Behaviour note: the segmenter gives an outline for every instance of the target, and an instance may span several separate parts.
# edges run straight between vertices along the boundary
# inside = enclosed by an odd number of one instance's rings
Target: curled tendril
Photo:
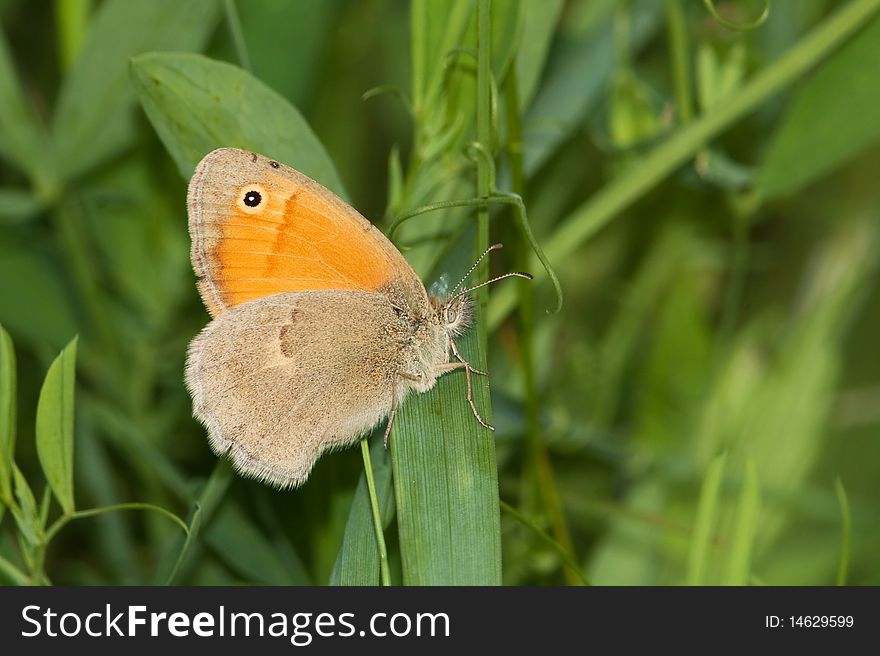
[[[398,99],[403,105],[411,117],[413,114],[413,109],[411,101],[405,93],[398,87],[391,85],[380,85],[369,89],[361,95],[361,100],[365,101],[381,95],[391,95]]]
[[[769,15],[769,0],[764,0],[764,7],[760,15],[755,19],[749,22],[743,23],[737,23],[725,18],[718,12],[713,0],[703,0],[703,3],[707,10],[718,23],[724,27],[733,31],[744,32],[751,31],[761,26],[767,19]]]
[[[552,314],[561,311],[563,300],[563,292],[557,275],[533,234],[523,200],[518,194],[495,190],[495,169],[494,160],[482,144],[474,143],[468,146],[466,153],[473,161],[482,160],[490,172],[490,195],[486,197],[444,201],[425,205],[406,212],[398,216],[389,228],[389,238],[393,241],[396,232],[403,223],[422,214],[434,211],[459,207],[489,207],[493,205],[510,205],[517,209],[516,214],[526,238],[548,275],[554,288],[557,302]]]

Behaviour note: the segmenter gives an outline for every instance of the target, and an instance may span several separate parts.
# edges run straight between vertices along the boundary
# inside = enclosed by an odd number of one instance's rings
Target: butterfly
[[[227,454],[240,472],[283,488],[303,484],[321,453],[353,443],[387,417],[385,443],[399,406],[410,392],[427,392],[444,373],[463,369],[467,384],[467,400],[478,422],[491,429],[474,406],[471,375],[487,375],[469,365],[454,342],[468,327],[473,314],[472,288],[459,291],[458,286],[442,297],[429,295],[422,281],[395,246],[372,224],[343,200],[304,174],[264,156],[233,148],[218,148],[200,161],[189,184],[187,200],[192,262],[200,295],[212,319],[188,347],[185,381],[193,401],[194,416],[206,427],[211,448],[219,455]],[[511,272],[488,282],[511,276],[531,278],[527,273]]]

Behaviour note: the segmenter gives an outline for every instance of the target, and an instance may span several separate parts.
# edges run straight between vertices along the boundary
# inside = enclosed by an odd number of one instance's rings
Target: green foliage
[[[286,100],[240,68],[197,55],[152,53],[132,59],[133,80],[144,109],[187,181],[199,160],[210,151],[221,146],[235,146],[260,152],[290,164],[334,191],[345,195],[333,165],[320,143],[298,111]]]
[[[74,512],[73,482],[74,374],[77,342],[75,338],[61,353],[50,366],[40,393],[36,414],[36,447],[42,469],[48,483],[57,500],[66,514]]]
[[[877,121],[880,0],[721,3],[643,0],[414,0],[404,3],[177,0],[30,3],[8,0],[0,29],[0,580],[14,584],[561,584],[879,584],[880,364],[877,265],[880,248]],[[466,400],[464,372],[453,372],[400,408],[387,451],[376,433],[361,448],[324,456],[303,488],[282,493],[241,478],[210,452],[181,380],[186,345],[208,320],[197,297],[189,264],[184,186],[200,157],[217,146],[247,147],[291,164],[342,195],[385,230],[406,216],[392,237],[429,287],[450,288],[489,242],[506,244],[470,281],[522,268],[536,274],[536,282],[506,281],[479,292],[475,326],[458,343],[464,357],[491,377],[473,376],[475,405],[497,432],[479,426]],[[531,237],[543,248],[565,291],[565,307],[550,315],[557,301]],[[528,210],[528,230],[519,223],[520,197]]]

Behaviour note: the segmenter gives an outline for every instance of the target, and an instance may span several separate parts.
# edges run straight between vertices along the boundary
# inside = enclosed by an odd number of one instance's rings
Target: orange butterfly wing
[[[368,221],[349,205],[318,183],[291,168],[260,155],[232,148],[221,148],[206,155],[198,165],[189,186],[188,197],[189,228],[192,239],[192,261],[201,295],[211,315],[216,317],[229,307],[281,292],[315,290],[400,291],[405,299],[420,302],[425,293],[421,281],[396,248]]]

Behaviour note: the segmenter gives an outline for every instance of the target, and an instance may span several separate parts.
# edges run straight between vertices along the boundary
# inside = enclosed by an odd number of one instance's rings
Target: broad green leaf
[[[791,193],[827,174],[880,139],[880,123],[871,109],[880,106],[880,77],[876,74],[880,67],[880,18],[874,18],[865,28],[842,47],[801,86],[770,144],[758,180],[758,188],[763,197],[768,199]]]
[[[74,511],[73,478],[73,436],[75,367],[77,340],[76,336],[62,351],[49,368],[39,396],[36,418],[36,443],[39,460],[47,481],[66,515]]]
[[[288,101],[254,77],[238,67],[197,55],[174,53],[149,53],[132,59],[132,73],[135,87],[148,117],[185,178],[189,178],[199,160],[208,152],[220,146],[236,146],[264,154],[290,165],[320,182],[338,194],[344,196],[343,188],[333,165],[317,138],[299,112]]]
[[[0,324],[0,518],[2,518],[5,502],[11,502],[13,497],[12,476],[16,434],[16,420],[17,376],[15,355],[11,338],[4,328]]]
[[[754,543],[758,526],[760,510],[760,485],[757,469],[754,460],[750,459],[746,462],[745,474],[732,532],[730,538],[730,546],[724,574],[722,581],[723,585],[743,586],[749,583],[751,562]]]
[[[106,0],[94,16],[88,28],[86,40],[73,68],[64,81],[52,126],[62,175],[69,178],[80,174],[117,153],[130,141],[134,131],[133,112],[134,99],[128,76],[129,59],[136,54],[151,50],[199,50],[213,31],[220,14],[220,3],[215,0],[151,0],[147,2],[131,2],[127,0]]]
[[[45,175],[44,167],[47,160],[47,145],[45,132],[25,99],[17,77],[3,31],[0,29],[0,156],[10,161],[35,180],[42,179]]]
[[[501,553],[497,471],[494,434],[480,425],[474,417],[466,400],[465,373],[459,371],[443,375],[432,390],[404,402],[392,429],[391,443],[400,548],[404,585],[497,585],[501,583]],[[461,352],[477,369],[485,366],[485,353],[479,348],[479,319],[468,335],[457,341]],[[488,389],[484,381],[474,380],[475,404],[485,419],[491,421]]]
[[[376,586],[380,584],[380,576],[378,550],[366,478],[364,474],[361,474],[349,514],[343,539],[330,578],[330,585],[351,585]],[[375,439],[371,452],[378,503],[385,528],[389,524],[394,512],[394,499],[392,487],[390,458],[380,439]]]
[[[686,585],[705,585],[709,558],[712,548],[712,538],[718,519],[721,491],[725,467],[726,454],[721,454],[714,459],[709,466],[702,487],[697,512],[692,531],[687,567]]]

